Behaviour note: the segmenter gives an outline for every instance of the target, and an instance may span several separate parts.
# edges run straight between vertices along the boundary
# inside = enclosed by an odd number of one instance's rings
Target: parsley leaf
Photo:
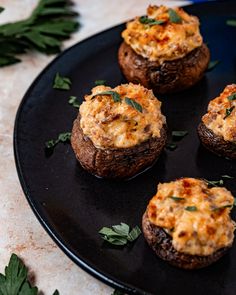
[[[180,201],[185,200],[185,198],[173,196],[171,196],[169,197],[175,201]]]
[[[58,72],[55,77],[53,87],[54,89],[69,90],[71,85],[72,84],[70,79],[65,77],[60,76],[60,75]]]
[[[125,97],[125,101],[127,105],[129,105],[141,113],[142,113],[142,109],[143,110],[141,105],[134,100],[127,97]]]
[[[236,20],[234,19],[229,19],[231,20],[227,20],[226,23],[227,25],[232,26],[236,26]]]
[[[93,98],[97,96],[106,95],[111,95],[114,102],[121,102],[120,94],[118,92],[112,91],[108,90],[110,91],[99,92],[101,93],[96,94],[91,98]]]
[[[141,231],[138,226],[135,226],[130,232],[130,227],[126,224],[121,222],[120,225],[115,225],[110,228],[108,227],[103,227],[99,232],[99,234],[101,234],[103,239],[111,244],[115,245],[120,246],[126,245],[128,242],[132,242],[138,238],[141,233]]]
[[[185,210],[192,212],[197,211],[197,207],[195,206],[188,206],[184,208],[186,209]]]
[[[32,287],[30,283],[27,278],[28,272],[27,268],[25,266],[22,261],[18,258],[16,254],[12,254],[8,265],[5,269],[5,275],[1,274],[0,275],[0,295],[38,295],[38,288],[36,287]],[[59,292],[56,290],[53,295],[59,295]]]
[[[4,11],[4,8],[2,7],[0,7],[0,13]]]
[[[1,41],[0,58],[0,66],[6,66],[20,61],[21,60],[15,57],[15,53],[22,53],[32,50],[37,50],[48,54],[60,52],[62,41],[69,38],[71,33],[75,32],[79,26],[78,22],[69,19],[77,14],[71,9],[70,1],[66,0],[39,0],[37,7],[36,7],[29,18],[12,23],[7,23],[0,26],[0,37]],[[0,13],[4,9],[0,7]]]
[[[182,131],[172,131],[172,138],[175,138],[179,140],[186,136],[188,133],[188,131],[184,130]]]
[[[226,108],[225,115],[223,119],[226,119],[229,115],[230,117],[230,115],[234,109],[236,107],[234,106],[233,106],[229,108]]]
[[[216,61],[210,61],[208,65],[208,67],[206,71],[209,72],[213,70],[220,62],[219,60],[214,60]]]
[[[232,101],[235,100],[236,100],[236,93],[234,93],[228,96],[228,100]]]
[[[169,9],[168,12],[170,21],[173,23],[182,23],[182,19],[174,9]]]
[[[61,133],[59,134],[57,139],[55,140],[53,140],[53,139],[46,142],[45,145],[47,149],[51,149],[55,147],[59,142],[65,143],[69,141],[70,141],[71,135],[71,133],[69,132],[64,132],[66,133]]]
[[[78,108],[80,107],[80,105],[79,101],[78,101],[76,96],[70,96],[68,102],[68,103],[72,105],[73,107]]]
[[[232,205],[228,204],[230,205],[225,205],[218,207],[213,208],[213,209],[211,210],[216,211],[227,208],[232,208],[233,204]]]
[[[139,22],[143,24],[146,24],[150,26],[155,25],[160,25],[166,22],[163,20],[158,20],[151,18],[146,17],[148,16],[142,16],[139,18]]]
[[[220,176],[223,178],[230,179],[234,179],[234,177],[233,176],[225,175]]]
[[[105,85],[106,84],[106,80],[96,80],[94,83],[96,86]]]
[[[221,186],[225,183],[224,182],[222,179],[217,181],[211,180],[203,179],[208,185],[208,186],[212,187],[216,187]]]
[[[176,144],[172,142],[168,143],[167,143],[165,147],[167,149],[171,151],[173,151],[177,148],[177,144]]]

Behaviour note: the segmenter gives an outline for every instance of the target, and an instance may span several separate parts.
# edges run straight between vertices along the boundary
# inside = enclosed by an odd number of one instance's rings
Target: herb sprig
[[[47,149],[53,149],[57,144],[61,142],[64,143],[69,142],[71,138],[71,133],[69,132],[64,132],[66,133],[61,133],[59,134],[57,139],[55,140],[52,139],[46,142],[45,145]]]
[[[216,180],[211,180],[203,179],[208,185],[210,187],[216,187],[221,186],[225,183],[224,182],[222,179],[218,180],[214,181]]]
[[[39,294],[38,289],[37,287],[32,287],[28,279],[28,271],[22,261],[18,258],[16,254],[12,254],[8,265],[5,269],[5,275],[1,274],[0,275],[0,295],[5,295],[9,294],[14,295],[37,295]],[[59,295],[59,292],[57,290],[52,294],[55,295]]]
[[[173,23],[182,23],[182,19],[177,12],[173,9],[169,9],[168,12],[170,21]]]
[[[112,228],[107,227],[103,227],[99,232],[104,240],[111,244],[118,246],[123,246],[127,244],[128,242],[132,242],[136,240],[139,236],[141,233],[140,227],[136,226],[130,231],[130,227],[126,224],[121,222],[120,225],[115,225],[110,227]]]
[[[171,200],[172,198],[173,200],[178,202],[179,201],[185,200],[185,198],[173,196],[170,196]]]
[[[192,212],[197,211],[197,207],[195,206],[188,206],[184,208],[186,209],[185,210]]]
[[[143,24],[145,24],[151,26],[156,25],[160,25],[166,22],[163,20],[155,20],[157,19],[150,18],[146,16],[142,16],[139,18],[139,22]]]
[[[143,24],[151,26],[156,25],[161,25],[167,22],[167,20],[159,20],[151,18],[150,18],[147,16],[142,16],[139,18],[139,22]],[[177,24],[182,23],[182,19],[177,12],[173,9],[169,9],[168,12],[170,22],[173,23]]]
[[[228,100],[231,101],[236,100],[236,93],[232,93],[232,94],[228,96]]]
[[[118,92],[110,90],[106,91],[104,91],[93,95],[92,99],[97,96],[106,95],[111,95],[114,102],[121,102],[122,100],[120,94]],[[126,97],[125,96],[124,100],[126,104],[132,107],[141,113],[143,112],[142,106],[133,99]]]
[[[210,61],[208,65],[208,67],[206,71],[209,72],[213,70],[220,62],[219,60],[212,60],[214,61]]]
[[[95,80],[94,84],[97,86],[104,85],[106,84],[106,80]]]
[[[175,139],[180,140],[188,134],[188,131],[184,130],[178,130],[180,131],[174,130],[176,131],[172,131],[172,138]]]
[[[226,23],[227,25],[236,27],[236,20],[234,19],[230,19],[226,21]]]
[[[212,211],[218,211],[222,209],[228,208],[232,208],[233,204],[231,205],[225,205],[218,207],[213,208]]]
[[[79,108],[80,106],[80,105],[79,101],[78,101],[76,96],[70,96],[68,102],[69,104],[76,108]]]
[[[71,85],[72,83],[70,79],[69,78],[60,76],[60,75],[61,74],[57,73],[54,79],[54,81],[53,88],[55,89],[66,90],[70,90]]]
[[[132,107],[141,113],[142,113],[143,110],[141,105],[134,100],[130,98],[126,97],[125,96],[125,100],[126,104]]]
[[[230,116],[235,107],[236,106],[233,106],[229,108],[226,108],[225,115],[223,119],[225,120],[226,118]]]
[[[66,0],[40,0],[37,6],[34,10],[29,18],[17,22],[0,25],[0,37],[1,41],[0,56],[0,67],[16,63],[22,61],[18,58],[18,54],[24,53],[30,50],[36,50],[48,54],[56,53],[60,52],[62,41],[69,38],[72,33],[76,31],[79,25],[77,21],[72,20],[71,18],[78,14],[72,10],[71,11],[70,1]],[[2,7],[0,11],[3,11]]]
[[[165,147],[167,149],[171,151],[174,151],[177,147],[176,141],[180,141],[181,139],[187,135],[188,135],[188,131],[184,130],[173,130],[171,134],[172,138],[170,142],[169,141]]]
[[[96,94],[91,98],[93,98],[97,96],[107,95],[111,95],[114,102],[121,102],[121,98],[119,93],[115,91],[107,90],[109,91],[104,91]]]

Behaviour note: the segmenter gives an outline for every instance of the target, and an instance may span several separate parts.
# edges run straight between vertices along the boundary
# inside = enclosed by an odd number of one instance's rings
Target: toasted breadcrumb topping
[[[161,103],[154,95],[152,91],[147,89],[140,85],[129,83],[112,88],[107,86],[97,86],[92,89],[92,94],[85,96],[85,100],[80,107],[80,125],[84,134],[91,139],[94,145],[98,148],[128,148],[139,144],[151,138],[159,138],[161,135],[160,131],[165,123],[166,121],[165,116],[162,115],[161,110]],[[115,102],[111,95],[97,95],[105,91],[112,91],[117,92],[120,96],[120,102]],[[132,99],[132,100],[140,105],[142,109],[141,113],[138,109],[126,103],[126,98]]]
[[[164,21],[164,23],[159,25],[154,25],[144,24],[140,22],[140,17],[136,17],[135,19],[127,23],[127,27],[122,33],[125,43],[131,46],[136,53],[152,61],[159,61],[160,64],[165,61],[178,59],[183,57],[196,48],[202,46],[203,40],[199,30],[199,21],[197,17],[189,15],[181,8],[174,8],[175,11],[181,19],[181,23],[175,23],[171,22],[169,14],[169,8],[162,6],[154,6],[156,5],[147,7],[147,17],[153,19],[160,21]]]
[[[220,96],[210,101],[208,107],[208,111],[202,118],[203,123],[218,136],[222,136],[226,142],[227,141],[234,142],[236,145],[236,84],[231,84],[233,85],[228,85],[220,95]],[[230,100],[230,96],[235,94],[235,99]],[[227,116],[227,109],[229,113]]]
[[[234,199],[230,191],[223,187],[217,187],[209,188],[207,183],[203,180],[191,178],[183,178],[167,183],[159,184],[156,195],[150,201],[147,211],[150,222],[162,228],[172,236],[172,242],[175,249],[180,252],[188,254],[205,256],[210,255],[219,249],[231,245],[234,238],[235,223],[231,219],[229,214],[234,203]]]

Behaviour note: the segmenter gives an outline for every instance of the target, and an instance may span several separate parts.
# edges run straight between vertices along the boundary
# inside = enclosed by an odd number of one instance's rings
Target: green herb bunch
[[[11,23],[4,24],[0,26],[0,67],[16,63],[21,61],[16,55],[32,50],[36,50],[48,54],[56,53],[60,52],[62,41],[70,37],[70,34],[76,31],[79,25],[77,21],[70,19],[78,14],[71,9],[69,0],[40,0],[37,6],[32,13],[30,17],[24,20]],[[1,12],[5,9],[1,9],[0,12]]]
[[[5,275],[1,274],[0,275],[0,295],[37,295],[39,294],[38,289],[37,287],[32,287],[29,281],[28,280],[28,271],[22,261],[18,258],[16,254],[12,254],[8,266],[6,266],[5,271]],[[59,292],[57,290],[52,294],[55,295],[59,295]]]

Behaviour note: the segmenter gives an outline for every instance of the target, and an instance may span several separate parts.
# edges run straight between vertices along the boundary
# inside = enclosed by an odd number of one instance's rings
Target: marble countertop
[[[87,274],[76,265],[61,251],[44,230],[30,209],[19,183],[14,161],[13,148],[13,132],[15,115],[19,104],[24,94],[35,78],[42,70],[55,56],[46,56],[35,52],[22,56],[22,63],[0,69],[0,194],[0,262],[0,272],[4,271],[4,266],[8,263],[10,255],[14,252],[21,257],[29,269],[34,282],[45,295],[50,295],[57,288],[61,295],[86,295],[93,294],[100,295],[112,294],[112,289]],[[189,3],[185,1],[125,0],[74,0],[75,8],[80,14],[79,20],[81,24],[79,31],[73,35],[71,39],[64,43],[65,49],[91,35],[125,21],[136,15],[142,15],[148,4],[161,4],[176,6]],[[21,19],[27,17],[39,0],[0,0],[0,5],[6,9],[0,16],[0,24]]]

